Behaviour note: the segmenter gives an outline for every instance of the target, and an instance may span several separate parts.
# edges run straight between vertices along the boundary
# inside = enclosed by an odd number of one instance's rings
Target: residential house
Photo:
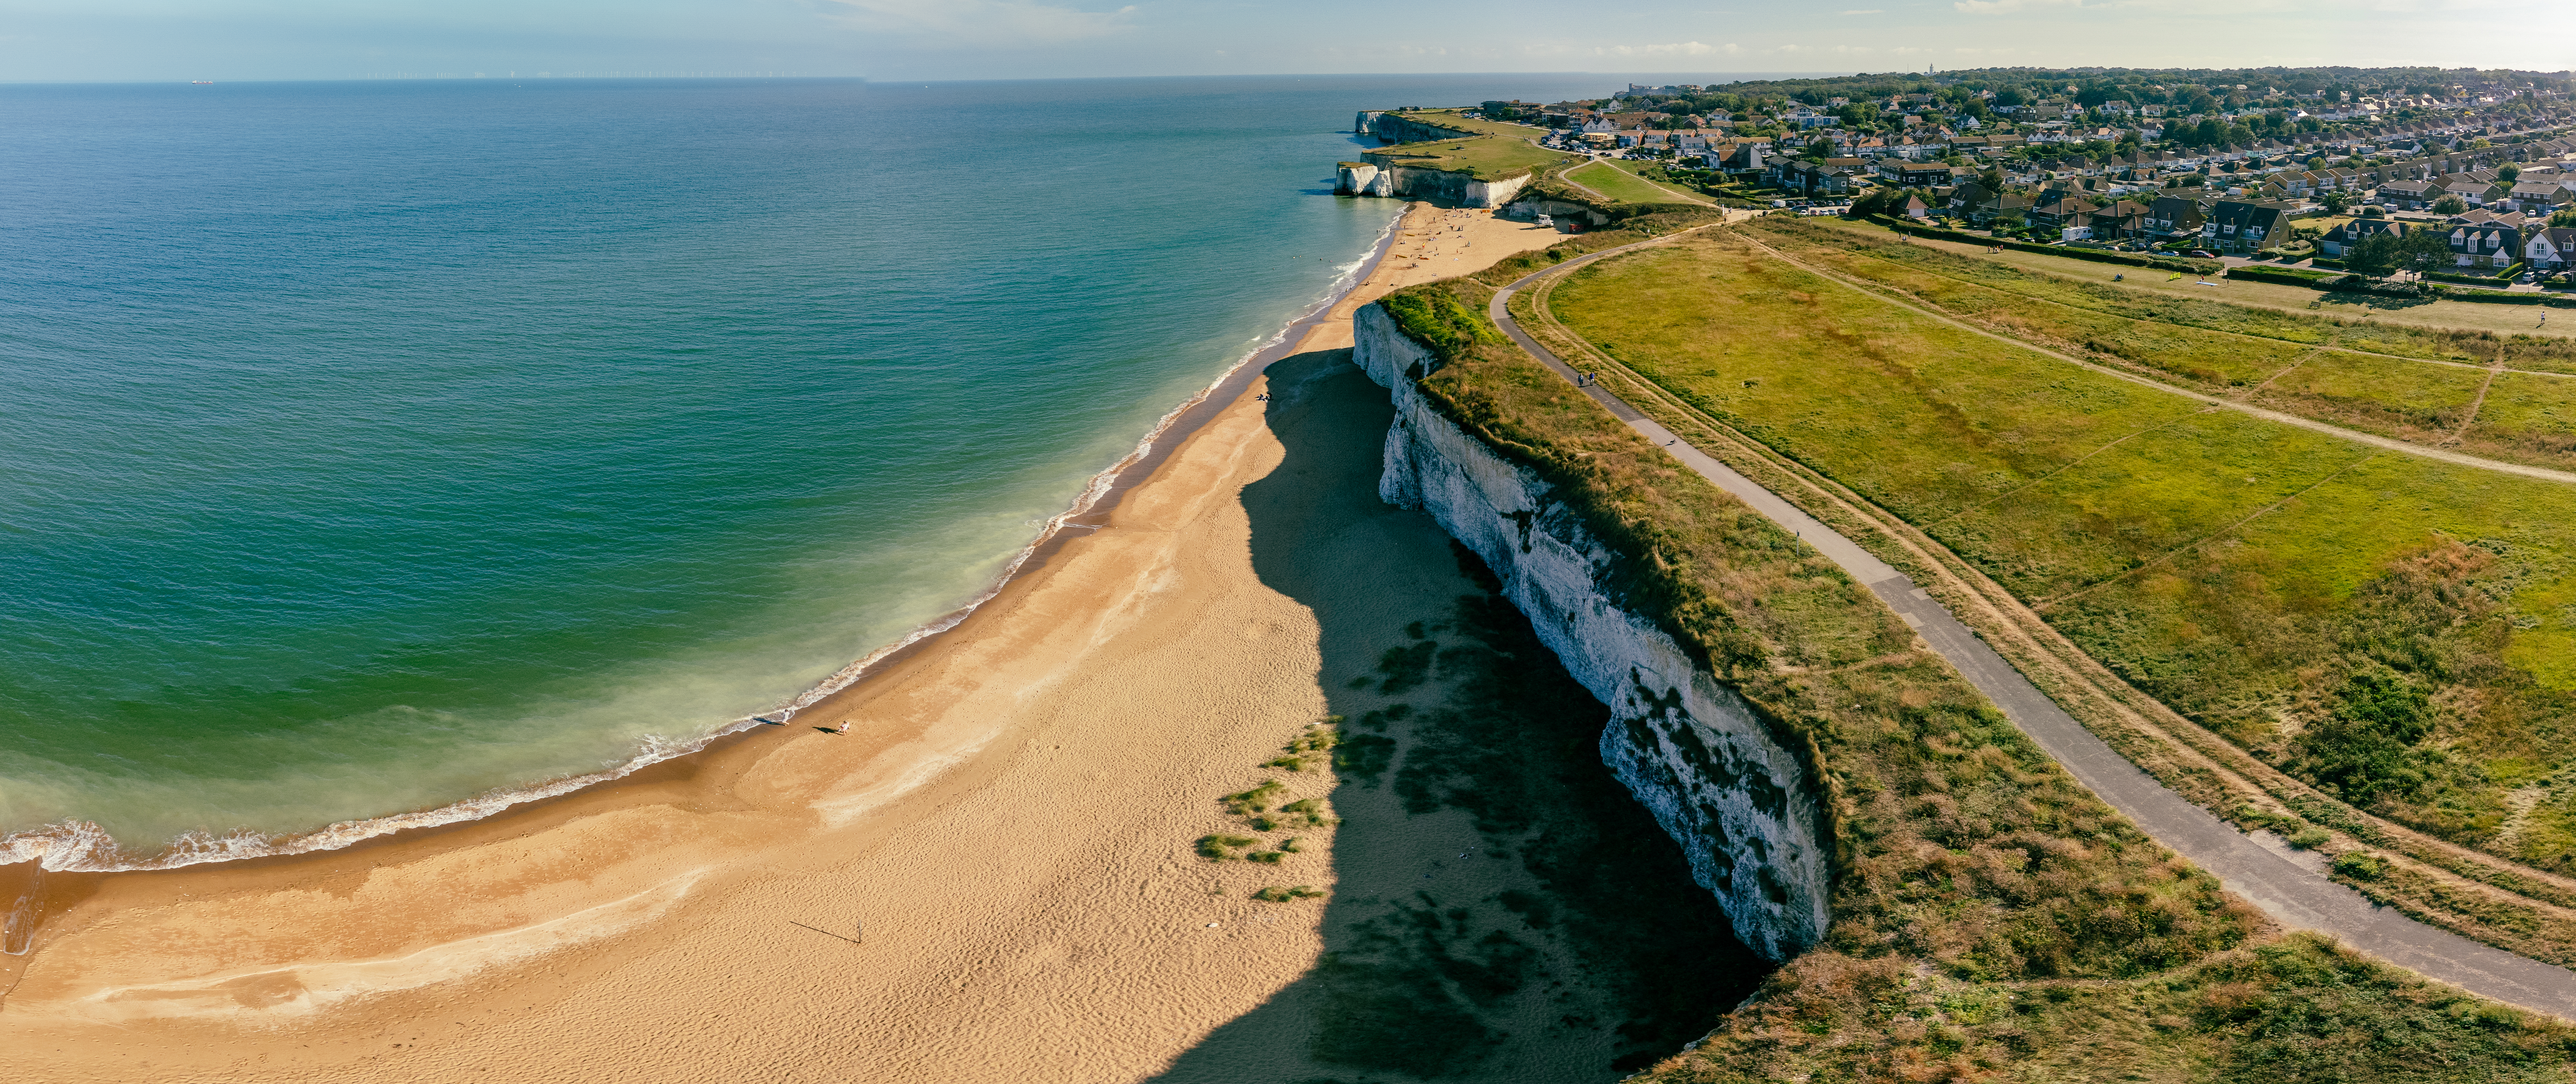
[[[2148,229],[2150,205],[2123,199],[2074,218],[2071,223],[2077,228],[2086,230],[2091,239],[2099,241],[2121,240],[2145,235]]]
[[[2356,218],[2326,232],[2320,240],[2319,247],[2327,256],[2339,258],[2346,255],[2352,247],[2371,237],[2384,233],[2392,233],[2401,236],[2413,227],[2402,221],[2379,218]]]
[[[2535,272],[2564,272],[2576,261],[2576,229],[2564,228],[2531,229],[2524,248],[2524,259]]]
[[[2053,188],[2040,196],[2028,216],[2033,226],[2047,231],[2060,231],[2070,226],[2075,216],[2092,213],[2099,208],[2098,202],[2066,190]]]
[[[2197,199],[2188,196],[2172,195],[2160,195],[2155,198],[2146,215],[2145,234],[2157,238],[2196,238],[2200,236],[2206,217]]]
[[[2015,214],[2027,220],[2035,205],[2033,197],[2026,193],[2007,192],[1997,195],[1981,195],[1975,201],[1965,204],[1963,209],[1972,222],[1982,226],[1992,226],[1998,219]],[[1974,185],[1962,185],[1962,189],[1978,187]]]
[[[2510,224],[2503,218],[2453,225],[2448,239],[2458,267],[2479,269],[2502,268],[2521,261],[2523,252],[2522,229],[2518,217]]]
[[[1969,169],[1935,162],[1922,163],[1888,159],[1882,159],[1876,168],[1878,174],[1889,182],[1903,187],[1930,187],[1955,185],[1973,175]]]
[[[2215,204],[2202,228],[2203,243],[2220,251],[2247,253],[2278,247],[2292,240],[2291,217],[2297,209],[2286,204],[2236,200],[2220,200]]]
[[[2378,186],[2377,197],[2379,201],[2392,207],[2414,210],[2421,210],[2440,198],[2441,193],[2429,182],[2417,180],[2396,180],[2383,182]]]
[[[2500,202],[2510,204],[2512,209],[2525,213],[2543,213],[2576,203],[2576,179],[2560,174],[2549,174],[2536,179],[2521,178],[2508,190]]]

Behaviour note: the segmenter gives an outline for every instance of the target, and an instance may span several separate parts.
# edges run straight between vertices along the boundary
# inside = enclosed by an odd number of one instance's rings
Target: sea
[[[1614,76],[1308,77],[893,83],[858,80],[467,80],[322,83],[0,86],[0,858],[58,870],[151,868],[335,847],[406,827],[452,822],[607,779],[805,704],[863,673],[866,661],[955,620],[1184,404],[1348,284],[1400,205],[1331,195],[1332,162],[1355,156],[1360,108],[1599,96],[1625,85]]]

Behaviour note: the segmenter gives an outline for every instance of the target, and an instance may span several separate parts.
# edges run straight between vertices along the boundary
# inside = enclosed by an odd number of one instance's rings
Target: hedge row
[[[2447,300],[2470,302],[2576,308],[2576,297],[2528,292],[2507,292],[2495,290],[2467,289],[2434,286],[2426,288],[2436,297]]]
[[[2500,282],[2509,282],[2511,277],[2520,273],[2509,269],[2509,273],[2494,275],[2468,275],[2449,272],[2430,271],[2422,273],[2422,277],[2431,280],[2475,286],[2493,286]]]
[[[1872,221],[1915,236],[1972,243],[2101,262],[2205,275],[2217,272],[2224,265],[2219,262],[2155,257],[2088,249],[2037,244],[1919,225],[1879,216],[1870,216]]]
[[[2286,267],[2267,267],[2246,265],[2228,268],[2226,278],[2324,289],[2331,283],[2345,277],[2339,273]]]
[[[2386,290],[2373,290],[2372,286],[2390,286],[2398,284],[2376,283],[2362,276],[2318,272],[2293,268],[2239,266],[2228,270],[2227,278],[2306,287],[2320,290],[2342,292],[2393,292]],[[2529,305],[2576,308],[2576,296],[2455,288],[2428,284],[2422,288],[2425,295],[2440,299],[2466,302]]]

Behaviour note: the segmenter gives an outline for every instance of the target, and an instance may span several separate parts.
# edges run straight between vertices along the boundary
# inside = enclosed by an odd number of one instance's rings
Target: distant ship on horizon
[[[191,85],[213,85],[213,81],[207,80],[194,80]]]

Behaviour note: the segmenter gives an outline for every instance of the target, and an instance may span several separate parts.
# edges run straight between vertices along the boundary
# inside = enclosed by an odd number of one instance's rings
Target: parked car
[[[2189,257],[2201,259],[2213,259],[2217,257],[2213,254],[2204,250],[2194,249],[2186,253]]]

